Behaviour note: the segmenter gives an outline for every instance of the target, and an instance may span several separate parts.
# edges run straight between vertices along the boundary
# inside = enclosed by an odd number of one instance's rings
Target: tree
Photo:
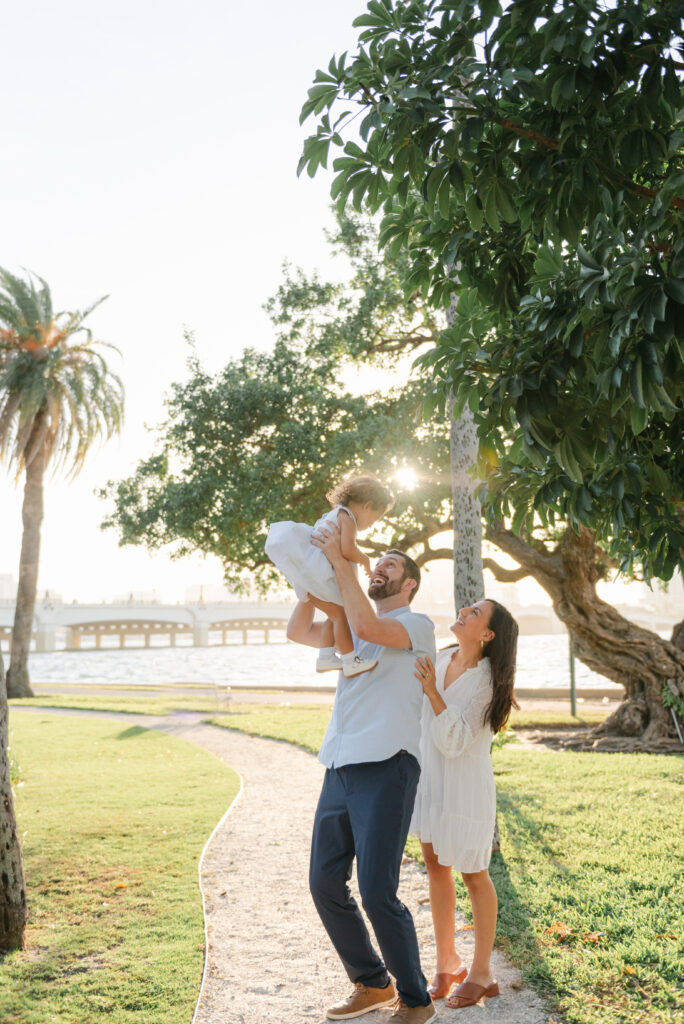
[[[337,360],[386,367],[406,366],[406,356],[424,350],[428,342],[436,343],[454,312],[444,313],[425,302],[419,291],[406,296],[402,285],[410,267],[404,253],[378,255],[378,231],[374,220],[338,214],[336,231],[326,234],[334,253],[342,255],[349,261],[351,276],[343,283],[322,282],[316,273],[310,277],[285,265],[284,281],[266,307],[283,344],[303,343],[307,359]],[[465,408],[457,419],[449,415],[450,483],[453,535],[454,597],[456,609],[473,603],[485,594],[482,572],[482,524],[472,471],[477,459],[477,440],[472,414]]]
[[[683,549],[681,439],[684,396],[680,341],[684,319],[683,159],[681,151],[680,20],[676,3],[603,6],[590,0],[552,4],[539,0],[522,4],[413,2],[373,0],[355,24],[362,29],[357,53],[336,58],[317,77],[301,116],[317,115],[318,129],[306,142],[300,166],[313,175],[327,161],[330,147],[343,147],[331,193],[343,207],[347,200],[384,212],[380,243],[410,262],[403,286],[438,307],[449,304],[458,278],[455,322],[422,361],[436,380],[432,409],[456,396],[457,410],[468,403],[489,449],[486,506],[492,529],[501,534],[500,516],[511,516],[515,534],[527,541],[531,564],[539,525],[553,536],[556,520],[566,521],[593,547],[593,536],[625,569],[640,563],[648,574],[670,578]],[[640,720],[647,736],[661,735],[667,729],[661,696],[671,672],[684,696],[684,663],[678,650],[651,634],[656,665],[652,687],[638,677],[632,684],[648,707]],[[570,602],[569,629],[591,610],[590,599]],[[360,110],[359,139],[343,140],[344,125]],[[613,658],[606,675],[620,674],[619,659]],[[561,544],[546,554],[561,557]]]
[[[108,344],[95,341],[84,322],[98,303],[83,311],[54,313],[49,286],[40,278],[21,279],[0,268],[0,454],[25,475],[22,540],[17,597],[7,689],[9,697],[32,696],[28,672],[28,658],[37,586],[45,472],[47,468],[66,469],[71,477],[77,474],[91,445],[99,438],[108,438],[120,428],[123,405],[123,387],[119,378],[111,372],[94,346]]]
[[[520,443],[509,459],[506,441],[497,442],[503,474],[515,465],[516,479],[506,478],[507,496],[529,512],[535,506],[583,522],[630,564],[636,556],[653,575],[669,578],[683,544],[681,468],[673,457],[672,444],[682,433],[681,335],[684,324],[684,161],[682,150],[679,5],[672,3],[604,6],[591,0],[551,5],[544,0],[509,5],[503,14],[499,4],[373,1],[355,24],[362,28],[357,55],[332,60],[326,72],[319,72],[301,116],[319,114],[318,130],[306,143],[301,165],[314,174],[333,146],[344,146],[345,155],[336,160],[332,195],[384,211],[381,243],[408,252],[411,267],[404,284],[439,305],[449,304],[457,265],[462,315],[431,357],[477,412],[482,430],[515,428]],[[337,103],[367,112],[359,130],[364,144],[341,138],[345,114],[331,127],[329,112]],[[494,512],[507,510],[497,491],[489,500]]]
[[[13,800],[9,753],[7,689],[3,657],[0,649],[0,953],[23,948],[27,913],[21,844],[19,838]]]
[[[114,509],[102,525],[118,529],[122,543],[143,543],[152,549],[170,544],[178,556],[194,551],[213,554],[222,560],[226,582],[237,592],[264,591],[282,581],[264,552],[268,523],[287,518],[314,523],[326,506],[325,495],[335,480],[362,467],[388,480],[406,463],[417,469],[418,486],[413,490],[392,484],[399,491],[397,502],[382,530],[360,542],[372,555],[384,551],[389,543],[414,550],[421,565],[443,554],[430,548],[429,538],[449,528],[446,429],[436,424],[429,429],[416,427],[416,415],[424,394],[415,384],[379,395],[353,396],[338,381],[340,365],[333,360],[306,356],[302,343],[278,341],[270,354],[248,350],[213,377],[205,373],[194,355],[188,363],[189,379],[173,386],[168,403],[168,420],[161,426],[159,451],[139,464],[134,476],[117,483],[110,482],[101,496],[114,498]]]
[[[342,217],[330,243],[349,260],[349,275],[338,284],[287,267],[283,284],[267,307],[277,331],[276,350],[271,354],[246,353],[212,379],[191,359],[189,380],[174,388],[156,454],[141,464],[133,477],[108,488],[116,506],[105,524],[117,528],[124,543],[175,544],[181,551],[201,550],[219,555],[233,588],[257,578],[265,589],[276,577],[264,559],[263,546],[267,523],[278,517],[311,518],[320,514],[322,496],[331,478],[367,461],[369,449],[379,473],[405,464],[415,468],[418,487],[400,493],[401,523],[394,521],[388,533],[367,542],[372,554],[393,536],[405,547],[415,543],[421,564],[454,555],[448,547],[433,549],[430,538],[450,529],[451,477],[447,445],[449,427],[437,416],[428,422],[436,436],[426,449],[426,433],[412,418],[429,382],[417,391],[402,355],[417,351],[415,339],[447,326],[444,314],[433,314],[418,300],[411,306],[402,303],[401,259],[377,250],[377,232],[369,219]],[[582,586],[562,573],[549,593],[559,615],[584,616],[584,634],[595,635],[596,653],[587,650],[590,641],[578,645],[587,664],[637,692],[646,663],[644,643],[663,644],[662,639],[643,630],[632,662],[628,643],[615,662],[605,641],[604,615],[594,584],[614,569],[612,559],[596,548],[596,557],[580,562],[587,574]],[[550,581],[546,563],[561,564],[562,529],[523,539],[512,533],[517,545],[513,551],[506,529],[495,536],[488,527],[490,539],[525,564],[505,570],[489,555],[483,563],[499,579],[512,581],[531,574],[543,587]],[[395,366],[392,395],[350,396],[341,386],[347,361],[362,368],[366,362],[388,373]],[[460,570],[455,576],[457,606],[483,591]],[[593,596],[586,611],[570,601],[571,591]],[[620,634],[628,637],[635,624],[620,619]],[[464,470],[456,479],[471,489],[473,482]],[[234,513],[243,506],[248,514],[238,517]],[[475,534],[479,551],[479,517]],[[364,294],[367,282],[373,300]],[[481,460],[489,458],[483,445]]]

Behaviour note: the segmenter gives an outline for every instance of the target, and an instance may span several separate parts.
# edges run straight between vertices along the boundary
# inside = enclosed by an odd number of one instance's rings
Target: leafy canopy
[[[337,147],[332,195],[338,202],[382,211],[381,245],[406,256],[405,291],[444,308],[457,293],[454,324],[421,361],[434,381],[434,395],[425,412],[444,405],[450,390],[473,410],[480,433],[497,455],[485,494],[490,516],[512,515],[516,529],[531,528],[535,515],[550,527],[558,517],[590,527],[627,568],[639,560],[648,573],[669,579],[684,547],[684,473],[678,453],[683,432],[684,282],[684,189],[681,4],[674,2],[605,5],[595,0],[518,0],[504,8],[496,1],[373,0],[355,23],[360,29],[358,52],[333,58],[325,71],[318,72],[301,117],[317,117],[317,131],[306,141],[300,167],[313,176]]]
[[[444,440],[445,429],[418,427],[415,418],[425,390],[407,387],[382,395],[351,395],[339,382],[339,361],[308,356],[301,342],[279,339],[269,354],[249,349],[214,376],[207,374],[194,356],[189,360],[187,380],[174,385],[167,403],[168,419],[160,428],[158,451],[140,463],[133,477],[109,485],[101,495],[113,499],[114,509],[102,525],[118,529],[122,544],[143,544],[153,549],[170,544],[177,557],[197,550],[221,559],[226,581],[236,592],[263,591],[283,583],[281,577],[263,553],[268,524],[284,519],[313,523],[328,507],[324,496],[337,479],[363,468],[390,482],[398,500],[388,519],[362,545],[375,555],[394,543],[410,549],[422,543],[421,563],[444,553],[429,550],[429,537],[448,528],[448,448]],[[416,468],[419,484],[415,491],[396,485],[395,472],[407,463]]]
[[[30,464],[40,450],[57,465],[67,466],[72,474],[77,473],[91,444],[98,438],[107,439],[120,429],[123,410],[123,386],[119,377],[110,371],[104,359],[94,346],[112,346],[94,339],[84,320],[103,299],[82,311],[54,313],[49,285],[41,278],[22,279],[0,268],[0,456],[15,462],[18,471]]]

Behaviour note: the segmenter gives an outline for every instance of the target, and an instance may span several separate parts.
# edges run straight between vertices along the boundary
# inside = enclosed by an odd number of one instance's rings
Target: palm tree
[[[3,659],[0,650],[0,955],[9,951],[24,948],[24,934],[27,918],[27,910],[21,845],[14,806],[9,754],[8,717],[8,706],[6,696],[6,683]]]
[[[37,586],[44,478],[47,467],[64,470],[73,478],[81,468],[86,455],[96,438],[107,439],[120,430],[123,410],[123,384],[111,371],[95,346],[108,343],[95,341],[83,321],[103,299],[83,311],[54,313],[50,290],[44,279],[30,275],[25,281],[0,268],[0,457],[15,465],[18,478],[24,471],[23,528],[18,588],[7,689],[8,697],[32,696],[28,673],[28,657]]]

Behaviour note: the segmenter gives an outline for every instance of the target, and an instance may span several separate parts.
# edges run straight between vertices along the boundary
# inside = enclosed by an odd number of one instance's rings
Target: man
[[[421,582],[418,564],[400,551],[391,550],[375,564],[367,594],[375,602],[377,614],[362,590],[351,565],[341,554],[338,529],[312,538],[333,565],[358,657],[379,661],[373,670],[348,680],[340,673],[332,716],[318,757],[327,768],[314,823],[310,870],[310,888],[317,910],[354,987],[351,997],[325,1011],[332,1021],[357,1017],[383,1006],[394,1005],[392,1024],[424,1024],[436,1015],[420,965],[417,937],[411,914],[397,897],[400,867],[420,773],[419,750],[422,689],[414,674],[416,656],[435,658],[434,626],[429,617],[411,612],[409,605]],[[321,624],[313,623],[314,605],[326,609],[322,602],[299,603],[290,620],[288,637],[318,647]],[[363,906],[375,932],[384,963],[374,949],[365,923],[348,887],[354,855]],[[389,974],[396,978],[396,991]]]

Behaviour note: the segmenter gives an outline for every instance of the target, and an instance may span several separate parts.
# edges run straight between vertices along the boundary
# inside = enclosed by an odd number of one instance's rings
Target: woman
[[[500,993],[491,972],[490,959],[496,930],[497,896],[488,872],[496,813],[496,796],[490,752],[493,735],[505,726],[512,707],[518,707],[513,694],[518,627],[508,610],[494,600],[485,599],[461,610],[451,629],[459,643],[438,653],[435,669],[428,658],[416,660],[416,676],[421,682],[425,696],[422,718],[421,755],[422,769],[410,831],[419,837],[428,873],[431,908],[437,948],[437,967],[430,989],[433,1000],[447,996],[455,983],[461,982],[445,1003],[450,1008],[463,1008]],[[473,913],[475,948],[470,972],[464,967],[454,945],[455,888],[451,868],[461,872],[470,897]]]

